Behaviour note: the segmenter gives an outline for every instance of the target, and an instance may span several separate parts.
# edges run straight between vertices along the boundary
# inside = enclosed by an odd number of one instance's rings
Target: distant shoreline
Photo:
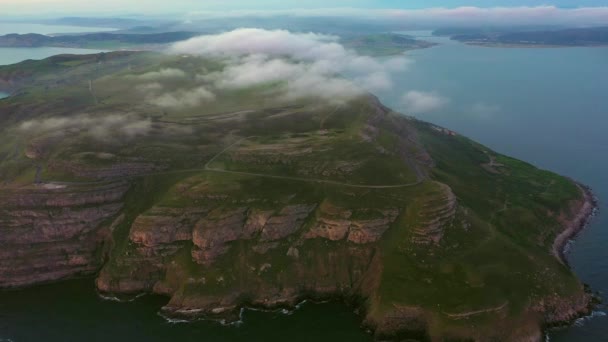
[[[571,240],[580,234],[583,230],[587,228],[589,224],[599,207],[597,199],[590,188],[577,182],[577,185],[583,193],[583,203],[578,210],[578,212],[574,218],[567,223],[565,229],[558,235],[554,241],[552,252],[561,263],[569,267],[569,264],[566,255],[566,248],[570,240]]]
[[[513,44],[494,42],[490,43],[472,42],[454,40],[469,46],[473,46],[489,48],[517,48],[540,49],[547,49],[570,48],[591,48],[608,47],[608,44],[586,45],[556,45],[534,44]]]

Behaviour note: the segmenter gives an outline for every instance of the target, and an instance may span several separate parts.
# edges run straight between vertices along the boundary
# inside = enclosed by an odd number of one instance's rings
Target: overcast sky
[[[336,8],[340,7],[371,8],[415,9],[433,7],[444,7],[451,8],[463,6],[490,7],[536,6],[551,5],[563,8],[588,7],[608,6],[608,0],[550,0],[546,1],[530,0],[391,0],[246,0],[109,0],[97,1],[75,0],[0,0],[0,13],[7,15],[49,15],[62,13],[66,14],[119,13],[145,14],[154,13],[181,13],[193,11],[236,10],[271,10],[297,8]]]

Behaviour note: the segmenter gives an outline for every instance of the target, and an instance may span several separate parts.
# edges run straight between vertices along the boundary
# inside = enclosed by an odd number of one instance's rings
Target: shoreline
[[[555,49],[578,48],[593,48],[608,47],[608,44],[581,45],[561,45],[539,44],[520,44],[514,43],[484,42],[462,41],[454,40],[466,45],[470,46],[490,48],[503,48],[508,49],[512,48],[533,49]]]
[[[570,241],[580,234],[584,230],[587,228],[590,222],[595,215],[599,207],[598,199],[597,198],[589,187],[576,182],[577,186],[583,192],[583,202],[582,207],[578,208],[578,212],[574,218],[568,221],[563,231],[555,238],[552,249],[552,254],[563,264],[569,267],[569,263],[567,259],[567,247]]]

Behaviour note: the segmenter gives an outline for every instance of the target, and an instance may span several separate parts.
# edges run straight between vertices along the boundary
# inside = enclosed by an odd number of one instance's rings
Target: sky
[[[391,0],[245,0],[116,0],[93,1],[72,0],[0,0],[0,12],[4,15],[33,15],[115,13],[121,12],[139,14],[154,13],[183,13],[193,11],[250,10],[272,10],[302,8],[339,8],[348,7],[353,8],[416,9],[434,7],[454,8],[464,6],[487,7],[500,7],[533,6],[551,5],[562,8],[593,7],[608,6],[608,0],[550,0],[546,1],[530,0]]]

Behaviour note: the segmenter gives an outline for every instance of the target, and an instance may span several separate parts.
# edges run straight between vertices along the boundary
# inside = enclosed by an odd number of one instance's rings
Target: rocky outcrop
[[[443,236],[445,228],[449,226],[456,213],[457,205],[457,201],[456,197],[449,186],[441,183],[437,183],[440,187],[440,193],[423,204],[423,206],[418,215],[421,221],[414,230],[412,240],[414,243],[423,245],[430,244],[438,244],[441,240]]]
[[[247,208],[236,208],[238,209],[228,210],[218,209],[213,211],[208,215],[197,223],[193,233],[193,242],[196,247],[192,252],[192,256],[195,261],[201,264],[210,264],[227,251],[229,247],[228,243],[235,241],[243,237],[245,230],[245,222],[247,218]]]
[[[121,181],[89,188],[75,188],[47,189],[40,187],[35,189],[5,190],[0,191],[0,251],[0,288],[31,285],[95,272],[101,267],[103,259],[102,249],[104,241],[109,237],[112,217],[117,216],[123,206],[122,199],[129,186]]]
[[[239,250],[239,263],[229,263],[221,269],[201,278],[194,279],[186,285],[189,291],[180,291],[173,293],[169,302],[161,311],[166,315],[190,319],[203,317],[225,321],[238,321],[241,307],[246,306],[268,309],[293,308],[304,299],[356,298],[369,296],[374,291],[375,281],[381,274],[378,270],[380,261],[373,246],[351,246],[341,245],[326,253],[315,253],[313,246],[297,248],[300,258],[292,258],[286,263],[275,263],[271,259],[257,258],[250,252]],[[323,245],[323,241],[317,241],[314,245]],[[289,248],[291,255],[296,248]],[[212,293],[208,289],[215,289]]]
[[[260,241],[264,242],[280,240],[293,234],[300,229],[305,220],[314,209],[316,205],[291,205],[285,207],[276,214],[269,218],[269,219],[264,226],[261,232]]]
[[[586,227],[589,221],[594,215],[598,207],[597,200],[591,190],[581,185],[577,185],[581,192],[582,196],[579,200],[572,201],[567,211],[559,213],[558,220],[563,229],[557,236],[554,241],[552,249],[554,256],[560,260],[563,264],[568,264],[564,254],[564,250],[569,240],[577,235],[582,230]]]
[[[382,218],[352,221],[347,241],[359,244],[363,244],[372,243],[378,241],[382,236],[390,227],[391,224],[395,221],[399,214],[398,209],[389,209],[385,210],[381,210]]]
[[[535,303],[531,308],[531,310],[542,315],[546,324],[551,326],[556,325],[566,324],[578,318],[591,313],[590,303],[591,303],[593,299],[591,294],[581,291],[579,295],[572,297],[564,298],[556,294],[548,296]]]
[[[306,246],[327,241],[342,241],[341,252],[334,251],[328,256],[321,256],[317,258],[344,258],[350,253],[365,253],[367,262],[373,256],[374,244],[395,220],[399,213],[398,209],[389,209],[374,213],[374,218],[352,220],[350,211],[325,203],[314,216],[316,204],[289,204],[275,211],[243,206],[209,208],[205,207],[176,209],[163,207],[155,207],[136,218],[129,233],[131,246],[128,252],[118,258],[113,266],[104,268],[97,281],[98,287],[102,292],[128,293],[150,291],[172,295],[177,290],[164,281],[165,274],[172,268],[172,260],[178,254],[183,255],[188,251],[189,257],[202,270],[213,268],[224,255],[231,251],[250,260],[266,260],[268,251],[277,250],[287,258],[297,263],[304,259],[316,258]],[[255,284],[253,277],[277,271],[271,258],[266,262],[250,266],[242,272],[252,273],[250,281]],[[274,294],[288,302],[301,295],[302,291],[296,287],[291,289],[292,295]],[[314,267],[323,270],[326,264],[306,265],[311,282],[316,283]],[[356,272],[360,278],[367,267],[363,261]],[[205,278],[193,282],[208,284],[211,280]],[[336,264],[336,260],[328,259],[322,263]],[[322,289],[311,284],[310,288],[317,292]],[[327,275],[337,271],[326,269]],[[333,286],[328,292],[338,291]],[[216,279],[212,282],[229,281]]]
[[[312,227],[304,236],[305,239],[323,238],[333,241],[338,241],[345,240],[352,243],[359,244],[365,244],[377,242],[388,229],[398,216],[400,211],[394,208],[381,210],[359,209],[357,215],[375,216],[365,219],[353,219],[353,211],[343,208],[338,208],[326,202],[319,211],[319,216],[316,222]]]
[[[228,251],[230,243],[239,240],[246,240],[257,238],[260,243],[253,248],[256,252],[263,254],[277,246],[273,241],[281,240],[293,234],[300,229],[304,221],[314,209],[315,205],[291,205],[283,208],[276,213],[243,207],[229,210],[219,209],[215,210],[197,224],[193,233],[193,242],[196,247],[192,252],[193,259],[200,264],[208,265],[212,263],[220,256]]]
[[[317,222],[303,237],[307,239],[316,238],[322,238],[334,241],[344,240],[349,233],[352,221],[350,219],[352,215],[352,211],[344,208],[340,208],[335,206],[330,203],[324,203],[320,208]]]
[[[194,225],[200,218],[205,216],[209,210],[205,208],[178,208],[154,207],[144,215],[139,215],[132,225],[129,238],[134,243],[146,247],[153,248],[165,244],[169,244],[178,241],[188,241],[192,240],[192,229]]]
[[[52,171],[56,171],[65,172],[80,177],[94,179],[107,179],[145,175],[164,170],[166,167],[147,162],[130,162],[118,163],[103,167],[92,168],[88,166],[70,162],[60,161],[54,161],[47,167]]]

